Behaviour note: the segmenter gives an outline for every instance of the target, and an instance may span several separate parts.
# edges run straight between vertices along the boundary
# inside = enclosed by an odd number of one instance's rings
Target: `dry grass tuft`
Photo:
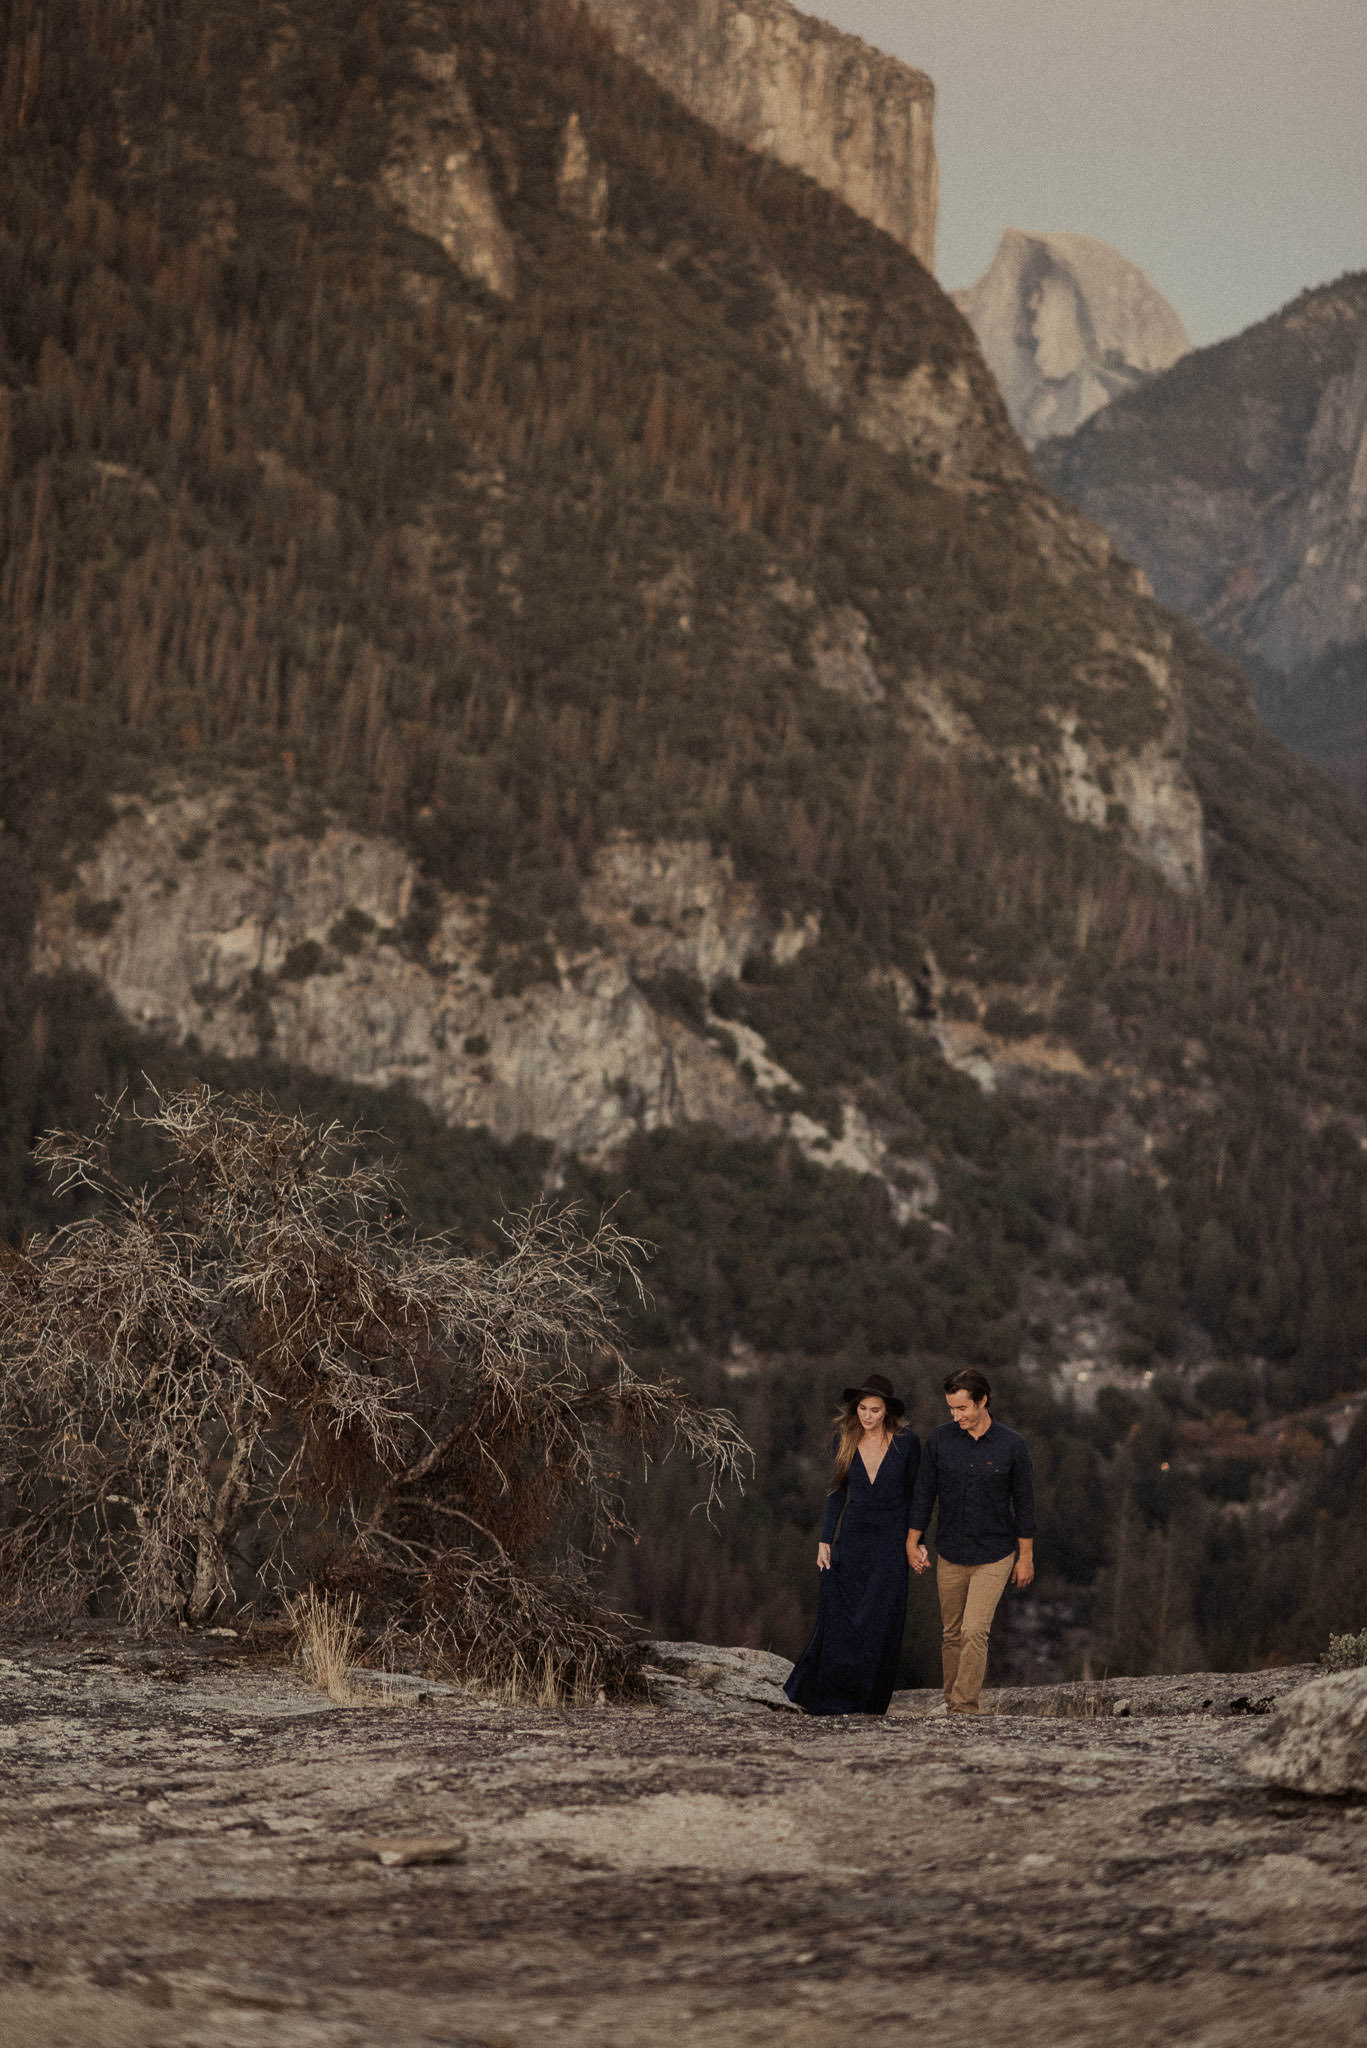
[[[603,1696],[597,1666],[590,1658],[585,1668],[569,1672],[548,1651],[537,1658],[514,1653],[500,1676],[485,1675],[465,1682],[470,1692],[508,1706],[556,1708],[594,1706]]]
[[[374,1695],[360,1693],[350,1682],[349,1671],[355,1661],[360,1642],[359,1605],[354,1596],[340,1601],[311,1588],[286,1603],[286,1613],[293,1632],[295,1644],[309,1681],[336,1703],[343,1705],[375,1704]]]

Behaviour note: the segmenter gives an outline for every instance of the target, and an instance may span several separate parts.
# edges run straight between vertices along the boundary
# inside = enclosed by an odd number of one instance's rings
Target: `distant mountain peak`
[[[1147,572],[1161,601],[1186,614],[1235,658],[1254,665],[1261,710],[1276,732],[1360,795],[1367,795],[1367,727],[1362,713],[1367,674],[1367,273],[1359,271],[1308,291],[1241,334],[1199,350],[1075,434],[1038,451],[1037,466],[1045,481],[1105,527],[1119,548]]]
[[[1173,364],[1191,349],[1181,318],[1140,268],[1106,244],[1078,233],[1038,233],[1008,227],[987,272],[971,287],[951,295],[974,329],[988,363],[997,378],[1014,424],[1028,445],[1074,429],[1114,397]]]

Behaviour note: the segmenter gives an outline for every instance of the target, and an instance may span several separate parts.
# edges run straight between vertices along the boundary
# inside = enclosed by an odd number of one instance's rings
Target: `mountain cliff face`
[[[974,286],[951,295],[970,322],[1001,388],[1013,422],[1029,447],[1051,436],[1070,433],[1107,403],[1183,357],[1190,346],[1179,316],[1139,269],[1108,246],[1079,234],[1039,234],[1007,229],[988,270]]]
[[[1256,666],[1262,708],[1278,730],[1357,787],[1367,766],[1361,690],[1367,682],[1367,276],[1356,274],[1309,293],[1243,335],[1199,352],[1098,416],[1075,436],[1038,450],[1039,467],[1050,483],[1106,526],[1120,547],[1146,569],[1162,599],[1187,613],[1229,651]]]
[[[35,932],[39,969],[77,968],[96,975],[125,1014],[149,1031],[230,1057],[274,1056],[373,1087],[406,1087],[450,1123],[486,1126],[505,1141],[525,1131],[590,1158],[612,1150],[632,1131],[697,1117],[748,1136],[768,1129],[764,1113],[715,1044],[652,1010],[635,982],[670,969],[705,988],[723,971],[735,974],[763,940],[756,900],[704,846],[607,849],[587,896],[600,922],[600,940],[557,962],[537,961],[538,978],[525,986],[499,958],[479,902],[423,888],[414,864],[399,847],[339,827],[294,832],[243,796],[172,795],[160,804],[118,803],[118,821],[75,877],[75,891],[48,896]],[[603,922],[619,928],[620,950],[607,946]],[[411,943],[417,917],[428,934],[421,950]]]
[[[585,934],[576,948],[541,948],[533,958],[501,948],[488,901],[431,889],[401,848],[332,823],[269,811],[246,790],[200,794],[176,790],[157,803],[116,799],[117,821],[63,890],[47,890],[35,928],[35,965],[40,973],[85,972],[98,980],[128,1019],[155,1036],[227,1058],[269,1057],[375,1089],[403,1089],[451,1125],[484,1127],[504,1142],[527,1134],[589,1161],[611,1157],[635,1134],[699,1122],[739,1139],[787,1136],[807,1158],[878,1177],[906,1218],[935,1200],[934,1172],[922,1161],[896,1159],[852,1099],[844,1104],[834,1139],[802,1109],[779,1110],[804,1092],[767,1054],[760,1034],[708,1014],[708,994],[761,958],[786,966],[816,937],[816,928],[769,924],[756,891],[704,842],[643,846],[622,837],[602,849],[578,897]]]
[[[567,0],[387,4],[94,0],[78,19],[21,6],[0,89],[0,597],[0,1200],[13,1235],[50,1216],[28,1160],[36,1129],[91,1120],[98,1095],[167,1075],[273,1088],[401,1137],[425,1221],[486,1232],[495,1206],[553,1190],[611,1203],[658,1252],[630,1337],[718,1396],[739,1388],[765,1462],[758,1518],[705,1538],[668,1502],[623,1597],[671,1625],[699,1627],[688,1585],[727,1587],[727,1632],[762,1628],[766,1591],[822,1482],[788,1420],[876,1357],[931,1395],[950,1360],[988,1366],[1041,1443],[1062,1580],[1090,1588],[1116,1553],[1182,1586],[1193,1545],[1225,1558],[1222,1501],[1293,1483],[1321,1439],[1276,1432],[1356,1384],[1367,1348],[1367,1087],[1367,819],[1257,726],[1242,677],[1154,601],[1099,527],[1040,486],[967,325],[910,250],[815,182],[700,122]],[[1097,1627],[1142,1662],[1143,1574]],[[1229,1656],[1263,1654],[1269,1632],[1241,1609]]]
[[[619,49],[718,132],[805,173],[914,253],[933,272],[939,182],[933,135],[934,89],[930,79],[780,0],[589,0],[591,11],[608,28]]]

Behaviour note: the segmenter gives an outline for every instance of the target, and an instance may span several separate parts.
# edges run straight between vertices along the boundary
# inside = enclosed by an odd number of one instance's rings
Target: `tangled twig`
[[[607,1218],[586,1230],[574,1210],[538,1207],[504,1221],[501,1255],[484,1258],[402,1229],[389,1170],[364,1157],[365,1134],[201,1088],[112,1105],[94,1134],[49,1133],[37,1147],[57,1186],[93,1198],[94,1211],[0,1263],[0,1486],[13,1505],[0,1535],[0,1597],[13,1609],[54,1615],[109,1598],[143,1630],[174,1616],[201,1623],[222,1606],[324,1582],[357,1598],[370,1627],[422,1643],[466,1674],[559,1669],[567,1684],[611,1674],[624,1625],[595,1602],[584,1561],[626,1524],[615,1472],[627,1448],[656,1457],[681,1449],[708,1472],[710,1500],[740,1475],[749,1453],[727,1412],[699,1407],[677,1383],[638,1376],[621,1348],[618,1290],[639,1288],[640,1248]],[[125,1182],[115,1162],[130,1131],[160,1143],[164,1165],[146,1186]]]

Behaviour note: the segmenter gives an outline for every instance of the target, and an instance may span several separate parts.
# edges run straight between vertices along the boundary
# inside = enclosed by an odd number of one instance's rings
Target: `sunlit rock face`
[[[778,0],[588,0],[589,10],[607,27],[618,47],[682,103],[728,138],[804,172],[933,267],[938,184],[933,132],[934,88],[928,77]]]
[[[950,295],[973,326],[987,361],[998,381],[1014,424],[1028,445],[1071,431],[1120,393],[1165,369],[1189,352],[1190,344],[1178,314],[1138,267],[1104,244],[1078,234],[1038,234],[1008,228],[989,268],[973,287]]]
[[[35,936],[39,970],[73,969],[95,974],[130,1021],[161,1036],[234,1058],[261,1051],[342,1080],[407,1089],[449,1124],[484,1125],[503,1140],[526,1132],[586,1157],[606,1156],[637,1130],[703,1120],[741,1137],[767,1134],[775,1120],[731,1057],[691,1024],[649,999],[654,983],[670,972],[703,991],[770,942],[755,894],[703,845],[617,843],[604,850],[584,901],[600,939],[576,951],[523,959],[498,946],[482,900],[423,890],[416,868],[399,846],[338,825],[302,831],[231,794],[173,793],[160,802],[116,798],[119,819],[78,871],[75,891],[48,895]]]
[[[411,100],[394,116],[395,147],[379,174],[383,192],[412,228],[438,242],[465,275],[501,298],[515,295],[517,274],[514,243],[499,214],[486,167],[483,140],[459,71],[458,53],[417,50],[413,57],[415,76],[429,91],[420,99]]]
[[[174,1042],[229,1057],[270,1056],[336,1079],[409,1092],[449,1125],[482,1126],[503,1142],[528,1134],[586,1159],[606,1160],[639,1131],[703,1123],[738,1139],[786,1136],[813,1163],[878,1179],[902,1222],[939,1200],[930,1163],[898,1154],[853,1100],[844,1102],[838,1128],[828,1128],[800,1108],[802,1087],[769,1056],[759,1032],[711,1016],[707,996],[761,954],[786,965],[819,935],[819,919],[769,921],[757,893],[708,842],[614,840],[602,849],[580,899],[587,940],[578,947],[511,948],[500,942],[488,900],[431,888],[399,845],[332,822],[280,815],[242,789],[192,793],[178,786],[159,799],[115,797],[115,823],[62,887],[47,891],[35,929],[34,967],[93,975],[132,1024]]]

